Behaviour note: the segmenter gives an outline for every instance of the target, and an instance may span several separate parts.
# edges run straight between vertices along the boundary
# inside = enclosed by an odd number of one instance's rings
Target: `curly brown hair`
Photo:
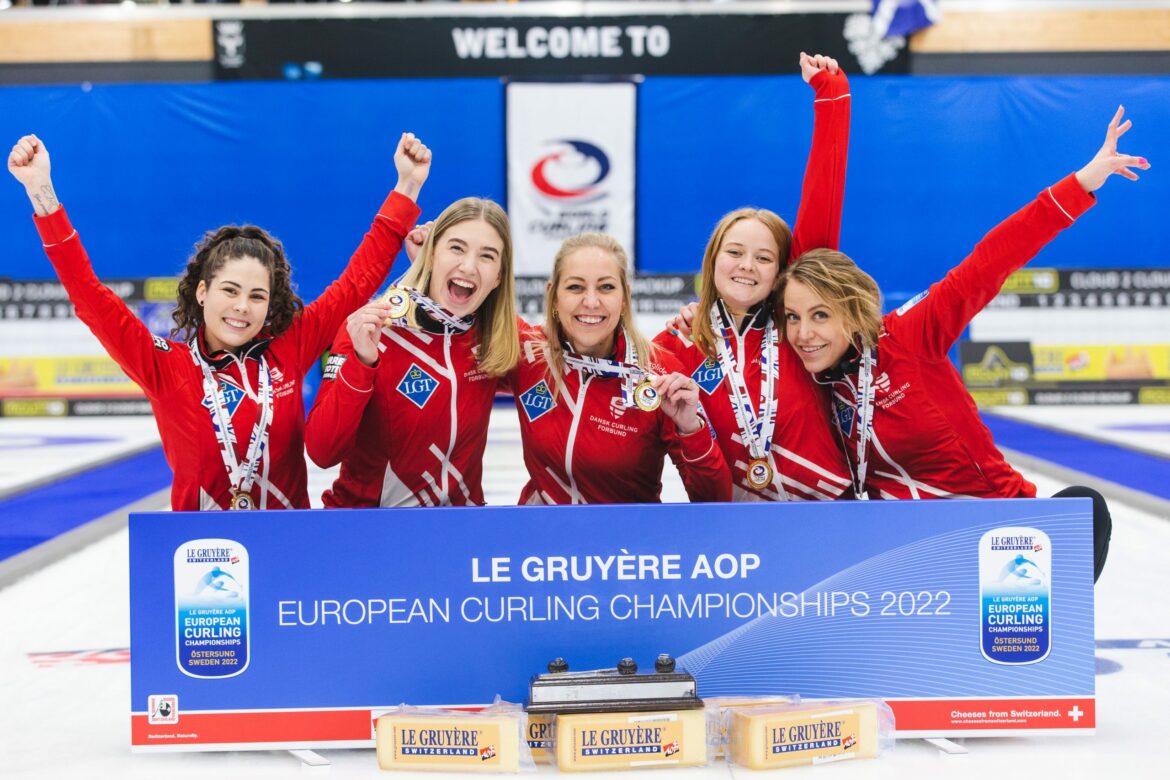
[[[285,255],[281,242],[259,227],[252,225],[237,226],[229,225],[206,233],[202,241],[195,246],[195,250],[178,285],[177,306],[172,315],[175,323],[170,337],[185,341],[190,339],[203,323],[203,310],[195,297],[200,280],[208,287],[227,261],[247,257],[255,258],[268,269],[270,278],[269,306],[263,333],[268,336],[277,336],[286,331],[304,307],[291,280],[291,267]]]

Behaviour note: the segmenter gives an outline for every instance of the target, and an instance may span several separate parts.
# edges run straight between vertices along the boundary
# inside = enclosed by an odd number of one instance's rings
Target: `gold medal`
[[[235,489],[233,489],[229,507],[232,510],[250,510],[255,508],[254,502],[250,493]]]
[[[653,386],[649,378],[643,380],[635,387],[634,394],[634,400],[635,404],[639,409],[649,412],[654,411],[659,408],[661,401],[661,397]]]
[[[383,297],[383,301],[390,305],[389,319],[393,320],[407,317],[413,308],[414,304],[407,291],[397,286],[392,286],[387,291]]]
[[[749,484],[753,489],[762,490],[770,486],[773,482],[774,474],[773,469],[766,459],[753,459],[748,463],[746,475]]]

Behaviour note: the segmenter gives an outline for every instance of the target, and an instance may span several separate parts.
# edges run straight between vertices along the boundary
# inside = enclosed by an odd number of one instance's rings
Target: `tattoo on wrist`
[[[34,202],[34,209],[39,216],[46,216],[53,212],[58,208],[59,204],[51,184],[47,184],[42,186],[38,192],[32,193],[31,197]]]

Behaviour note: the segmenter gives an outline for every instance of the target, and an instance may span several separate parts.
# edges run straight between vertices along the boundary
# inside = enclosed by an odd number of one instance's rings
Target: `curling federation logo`
[[[421,410],[424,407],[437,388],[439,383],[416,364],[412,363],[396,389]]]
[[[600,185],[608,175],[611,167],[609,158],[601,148],[586,141],[574,139],[564,139],[551,142],[552,150],[539,158],[532,167],[530,176],[533,185],[540,194],[556,203],[585,203],[604,198],[605,194]]]

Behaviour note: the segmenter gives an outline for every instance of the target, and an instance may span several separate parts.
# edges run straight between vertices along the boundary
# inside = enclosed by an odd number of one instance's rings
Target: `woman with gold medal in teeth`
[[[340,476],[322,498],[326,507],[483,505],[482,466],[488,422],[497,387],[517,361],[519,350],[510,228],[504,209],[488,199],[464,198],[447,207],[434,222],[412,232],[406,251],[413,256],[410,271],[375,301],[354,312],[336,335],[320,391],[306,426],[306,448],[313,461],[324,468],[341,463]]]
[[[666,352],[653,348],[633,324],[627,253],[616,239],[605,234],[588,233],[568,238],[557,253],[546,293],[546,316],[543,328],[526,328],[521,334],[521,357],[511,380],[520,420],[525,464],[530,477],[520,496],[520,504],[640,503],[660,501],[664,456],[671,455],[691,501],[728,501],[731,495],[730,472],[701,412],[697,382],[679,372],[679,363]]]
[[[734,501],[766,501],[833,499],[852,495],[848,466],[833,433],[826,411],[826,393],[810,381],[799,360],[784,347],[774,297],[779,272],[808,248],[838,246],[850,117],[849,81],[832,58],[801,53],[800,63],[803,79],[814,88],[814,133],[794,232],[778,215],[765,209],[742,208],[725,215],[717,225],[707,245],[700,274],[701,296],[698,306],[688,305],[673,324],[655,338],[655,344],[674,355],[703,389],[703,401],[732,474]]]

